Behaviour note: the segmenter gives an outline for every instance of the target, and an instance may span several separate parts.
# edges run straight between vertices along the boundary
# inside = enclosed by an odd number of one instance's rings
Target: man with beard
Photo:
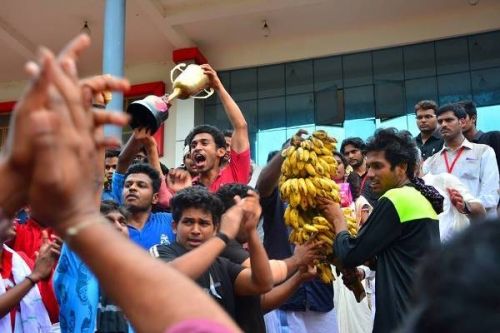
[[[376,311],[373,332],[391,332],[398,327],[407,313],[412,298],[413,284],[417,265],[429,250],[440,243],[438,214],[443,209],[443,198],[433,187],[427,186],[419,179],[415,178],[417,148],[410,133],[406,131],[398,131],[393,128],[377,130],[367,145],[367,163],[369,167],[367,174],[374,192],[381,195],[378,203],[357,236],[353,238],[348,233],[343,213],[338,203],[326,198],[319,198],[319,208],[327,219],[335,228],[336,235],[334,250],[344,267],[355,267],[371,259],[376,258]]]
[[[349,165],[353,168],[353,172],[349,175],[347,180],[350,185],[351,183],[351,190],[355,201],[361,194],[369,203],[373,208],[376,204],[379,196],[371,190],[370,181],[367,176],[366,155],[366,151],[365,153],[366,146],[363,140],[358,137],[352,137],[344,140],[341,145],[340,151],[348,161]]]
[[[487,145],[472,143],[463,136],[462,129],[465,125],[466,117],[466,113],[462,105],[457,103],[445,105],[438,110],[437,117],[441,134],[444,140],[444,147],[430,158],[426,160],[423,166],[423,170],[424,174],[429,173],[436,175],[447,172],[456,176],[468,189],[474,198],[479,199],[486,210],[489,217],[496,217],[496,207],[498,203],[499,197],[498,191],[499,187],[499,173],[494,150]],[[464,214],[471,214],[470,207],[464,203],[462,210]]]
[[[424,100],[419,102],[415,106],[415,112],[417,124],[420,132],[415,138],[417,145],[421,152],[422,158],[424,161],[442,148],[443,144],[443,140],[437,128],[437,119],[436,114],[438,107],[434,101],[430,100]]]
[[[193,171],[200,175],[192,181],[207,186],[211,192],[217,191],[220,186],[229,183],[240,183],[247,184],[249,180],[250,170],[250,154],[247,123],[241,111],[238,106],[226,90],[218,77],[216,72],[207,64],[201,66],[210,80],[210,85],[218,94],[227,115],[233,127],[233,131],[230,144],[229,164],[224,165],[226,152],[226,140],[222,131],[213,126],[207,125],[201,125],[194,128],[187,136],[185,142],[190,148]]]
[[[122,195],[123,203],[131,215],[128,227],[130,239],[142,247],[148,249],[157,244],[168,244],[175,239],[171,225],[172,219],[170,213],[152,212],[152,206],[158,202],[158,192],[160,188],[160,178],[159,173],[148,164],[135,164],[130,166],[126,173]]]

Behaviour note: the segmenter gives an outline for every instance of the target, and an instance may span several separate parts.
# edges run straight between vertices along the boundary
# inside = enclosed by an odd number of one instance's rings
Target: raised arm
[[[249,149],[248,126],[244,116],[238,105],[236,103],[226,90],[219,78],[215,70],[209,64],[201,65],[205,74],[209,77],[210,85],[217,93],[224,107],[227,116],[232,125],[234,130],[231,141],[231,149],[238,153],[242,152]]]
[[[0,196],[0,205],[5,213],[17,210],[16,205],[29,203],[36,214],[42,221],[56,230],[95,273],[105,291],[124,311],[138,332],[164,333],[167,329],[180,322],[199,318],[218,322],[234,332],[240,331],[223,310],[191,281],[170,267],[152,258],[145,252],[114,230],[100,215],[95,200],[95,175],[99,169],[96,154],[96,146],[106,145],[106,139],[96,137],[97,131],[103,124],[125,125],[127,118],[116,112],[97,112],[91,109],[91,91],[78,85],[75,61],[82,50],[89,45],[89,37],[81,35],[73,41],[63,53],[67,54],[62,66],[58,64],[51,53],[43,48],[40,52],[41,73],[36,75],[24,96],[20,99],[15,120],[23,122],[23,126],[12,125],[4,155],[0,162],[0,170],[6,170],[22,179],[29,179],[25,187],[11,185],[23,185],[16,182],[17,178],[5,178],[1,175],[1,184],[9,184],[19,192],[19,197],[28,200],[7,200]],[[123,80],[113,79],[102,85],[101,90],[126,89],[129,85]],[[117,277],[116,271],[123,272]]]
[[[244,226],[248,235],[248,245],[250,257],[250,261],[251,269],[245,269],[237,276],[235,283],[235,292],[239,295],[254,295],[264,293],[270,290],[273,285],[273,278],[267,254],[261,242],[257,232],[257,225],[259,221],[261,213],[261,209],[258,195],[251,191],[248,196],[244,198],[245,206]]]
[[[144,143],[144,139],[147,134],[145,129],[135,129],[133,133],[121,151],[118,160],[116,172],[121,174],[125,174],[128,168],[132,163],[136,155],[141,149]]]
[[[226,246],[225,242],[220,237],[213,237],[204,243],[181,256],[169,262],[170,265],[192,279],[196,279],[209,269],[210,266],[222,252]],[[243,214],[243,202],[240,201],[232,207],[222,216],[221,221],[220,231],[230,239],[234,239],[239,229]]]
[[[271,160],[262,170],[257,180],[256,187],[260,195],[264,198],[269,197],[277,186],[280,175],[281,170],[281,166],[284,160],[279,151]]]

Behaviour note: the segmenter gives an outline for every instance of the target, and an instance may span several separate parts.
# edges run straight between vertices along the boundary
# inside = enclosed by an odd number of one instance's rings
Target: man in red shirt
[[[223,132],[215,127],[208,125],[201,125],[194,128],[186,138],[185,142],[190,148],[194,171],[200,175],[193,180],[204,185],[212,192],[217,191],[222,185],[230,183],[240,183],[247,184],[249,180],[250,170],[250,148],[248,136],[248,126],[241,110],[226,90],[216,73],[209,64],[200,65],[210,80],[210,86],[217,92],[226,113],[233,127],[233,132],[230,145],[229,163],[224,165],[224,158],[226,154],[226,141]]]

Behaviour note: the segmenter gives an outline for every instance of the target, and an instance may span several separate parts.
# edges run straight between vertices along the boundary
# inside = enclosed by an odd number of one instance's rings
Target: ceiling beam
[[[6,45],[26,59],[33,59],[37,56],[35,54],[36,46],[30,41],[13,28],[10,24],[0,18],[0,40],[2,40],[4,45]]]
[[[329,0],[296,0],[292,1],[288,0],[263,0],[257,1],[235,2],[231,0],[226,3],[216,6],[210,6],[202,7],[198,6],[192,10],[186,10],[165,16],[171,26],[210,20],[220,19],[228,17],[263,12],[267,12],[308,5],[325,2]]]
[[[136,0],[136,2],[144,11],[149,17],[154,26],[165,36],[167,40],[175,49],[195,46],[195,43],[189,39],[186,35],[177,28],[173,27],[170,23],[169,19],[165,18],[164,8],[155,0]]]

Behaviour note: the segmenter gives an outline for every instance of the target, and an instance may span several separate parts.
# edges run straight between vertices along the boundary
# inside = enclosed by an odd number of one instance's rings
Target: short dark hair
[[[344,166],[345,169],[348,165],[347,159],[344,156],[344,155],[337,151],[334,151],[333,154],[341,159],[342,163]]]
[[[438,106],[436,102],[432,100],[422,100],[418,102],[417,102],[415,106],[414,105],[415,113],[416,114],[418,110],[427,110],[432,109],[436,115],[437,109],[438,111]]]
[[[277,150],[275,150],[270,152],[269,151],[267,158],[267,163],[269,163],[273,157],[277,155],[277,154],[281,152]]]
[[[441,247],[426,255],[425,259],[417,271],[415,287],[416,304],[409,312],[401,332],[459,332],[470,333],[478,331],[478,322],[482,332],[497,332],[500,325],[500,318],[498,314],[498,295],[500,295],[500,267],[498,263],[500,259],[500,219],[473,224]]]
[[[191,186],[180,191],[175,194],[170,201],[170,206],[172,210],[172,217],[174,221],[179,222],[185,210],[191,208],[200,209],[211,213],[214,225],[218,225],[223,211],[223,205],[220,199],[214,194],[209,192],[205,187],[199,186]]]
[[[224,137],[232,137],[234,131],[232,130],[234,129],[226,129],[223,131]]]
[[[222,202],[224,206],[224,212],[231,208],[235,204],[234,197],[237,195],[242,198],[248,196],[248,191],[250,190],[255,191],[255,189],[250,186],[244,184],[234,183],[226,184],[219,188],[216,194]]]
[[[161,185],[161,179],[159,174],[157,170],[154,169],[151,165],[143,163],[138,163],[131,165],[128,169],[125,175],[125,179],[131,174],[146,174],[151,179],[152,183],[153,193],[158,193]]]
[[[467,115],[471,118],[474,116],[476,119],[476,121],[474,122],[476,125],[477,117],[477,111],[475,103],[472,101],[468,100],[466,101],[462,101],[458,102],[464,109]]]
[[[350,137],[343,140],[343,141],[341,145],[340,151],[343,155],[344,154],[345,146],[347,145],[351,145],[360,150],[364,155],[366,152],[366,145],[364,141],[359,137]]]
[[[109,158],[118,157],[120,154],[120,150],[113,150],[109,149],[111,150],[106,150],[105,153],[105,158]]]
[[[396,128],[385,128],[383,129],[377,129],[374,135],[368,139],[367,146],[367,152],[379,151],[384,153],[385,157],[390,164],[392,169],[401,164],[407,164],[407,169],[406,173],[409,179],[413,180],[417,161],[417,155],[418,153],[416,144],[410,132],[403,130],[398,131]]]
[[[436,114],[438,117],[444,113],[449,112],[453,112],[455,116],[459,119],[465,119],[467,115],[467,114],[463,106],[459,103],[451,103],[443,106],[439,108]]]
[[[203,133],[207,133],[211,135],[215,143],[217,148],[225,148],[226,144],[224,135],[222,131],[216,127],[211,125],[203,124],[205,125],[200,125],[193,128],[186,138],[184,144],[189,146],[190,148],[193,138],[198,134]]]
[[[124,216],[126,220],[129,220],[131,215],[129,211],[124,207],[119,205],[114,201],[110,200],[103,200],[100,206],[100,210],[101,214],[105,215],[109,213],[114,211],[118,211],[120,213]]]

